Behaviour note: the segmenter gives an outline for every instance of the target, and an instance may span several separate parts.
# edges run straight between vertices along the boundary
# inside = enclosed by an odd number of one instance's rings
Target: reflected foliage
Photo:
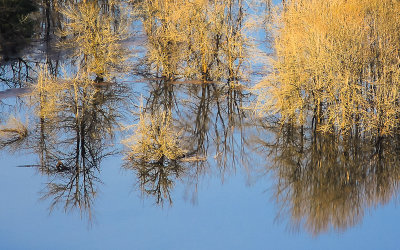
[[[292,225],[296,228],[303,227],[312,234],[316,235],[330,230],[343,231],[361,222],[366,210],[388,202],[393,198],[398,190],[400,171],[400,161],[398,157],[400,150],[399,137],[381,137],[371,138],[330,135],[325,135],[321,133],[306,131],[289,126],[273,129],[275,139],[260,141],[262,147],[268,154],[270,161],[268,168],[276,179],[275,190],[275,198],[280,207],[280,212],[278,217],[283,219],[289,216]]]
[[[141,18],[146,39],[146,54],[142,59],[144,63],[140,73],[148,78],[149,96],[146,95],[138,116],[139,121],[133,126],[132,135],[123,143],[127,146],[125,168],[133,170],[138,178],[138,183],[143,193],[156,197],[156,204],[162,204],[166,200],[172,203],[171,192],[177,181],[185,183],[189,189],[193,189],[193,199],[195,200],[197,186],[201,177],[211,171],[211,162],[216,161],[219,173],[223,176],[227,170],[235,171],[235,164],[243,165],[245,141],[241,125],[245,113],[241,108],[247,97],[246,91],[240,81],[246,78],[245,65],[247,40],[242,30],[245,14],[243,1],[180,1],[146,0],[135,3],[135,14]],[[240,132],[236,136],[236,127]]]
[[[169,204],[173,204],[171,193],[175,186],[175,182],[182,179],[185,175],[187,170],[187,166],[181,161],[177,160],[170,160],[164,156],[160,160],[155,162],[151,162],[130,158],[124,166],[127,169],[135,171],[138,183],[143,194],[156,198],[155,199],[156,204],[163,205],[166,200]]]
[[[47,186],[48,190],[43,197],[53,199],[51,207],[62,204],[65,210],[79,209],[81,213],[86,213],[91,220],[91,207],[97,192],[96,186],[102,181],[97,177],[100,173],[100,161],[114,152],[110,149],[113,145],[114,132],[118,127],[118,120],[123,116],[123,102],[129,92],[124,86],[116,83],[112,84],[94,85],[92,81],[87,82],[78,78],[68,79],[61,79],[49,75],[43,70],[39,77],[39,81],[33,93],[34,105],[36,109],[38,122],[35,131],[34,147],[40,157],[40,171],[44,174],[49,175],[52,180]]]
[[[126,147],[125,160],[124,168],[132,170],[136,173],[138,183],[143,194],[156,197],[156,204],[163,205],[165,199],[172,205],[171,191],[174,187],[175,180],[182,178],[187,167],[181,160],[186,157],[188,147],[182,135],[182,131],[179,131],[172,116],[170,108],[162,112],[157,109],[151,113],[147,113],[141,106],[138,123],[133,126],[133,134],[123,141]]]
[[[62,46],[68,54],[64,60],[53,60],[50,55],[43,63],[26,63],[26,69],[15,70],[11,65],[13,72],[4,74],[4,82],[10,82],[5,77],[18,75],[20,82],[24,72],[27,76],[29,68],[37,77],[24,82],[22,86],[28,85],[32,91],[25,101],[33,111],[34,116],[29,118],[29,127],[13,120],[1,127],[1,145],[15,148],[22,147],[35,152],[39,157],[39,164],[35,165],[41,174],[48,176],[49,180],[43,198],[52,200],[50,208],[61,206],[67,211],[78,210],[82,216],[87,216],[90,222],[92,218],[92,205],[97,195],[101,160],[117,151],[114,147],[114,134],[119,128],[119,121],[129,105],[130,91],[126,86],[115,81],[116,77],[126,70],[125,61],[129,54],[120,45],[129,27],[121,12],[115,13],[118,8],[115,1],[107,5],[90,1],[79,3],[63,3],[58,16],[60,41],[58,45]]]
[[[303,227],[315,235],[332,229],[344,230],[359,223],[368,207],[388,203],[398,190],[399,168],[398,154],[399,80],[399,13],[400,5],[398,1],[352,0],[335,0],[325,1],[303,0],[285,1],[280,10],[275,14],[274,52],[270,66],[271,72],[254,88],[258,95],[254,109],[264,116],[278,122],[279,126],[265,122],[265,127],[272,125],[268,130],[273,132],[272,138],[261,142],[270,157],[269,169],[276,179],[275,196],[281,207],[281,217],[290,216],[293,224],[297,227]]]
[[[223,177],[228,172],[235,172],[235,166],[246,166],[246,156],[245,147],[247,143],[244,130],[241,123],[245,116],[245,112],[239,108],[247,98],[245,91],[230,88],[225,85],[207,84],[200,85],[192,84],[179,84],[161,79],[149,82],[150,96],[145,98],[138,116],[139,121],[132,128],[132,135],[125,140],[126,150],[126,161],[125,168],[133,170],[138,177],[138,185],[145,194],[153,194],[156,198],[156,203],[162,204],[164,199],[172,202],[171,191],[177,181],[183,182],[192,192],[193,200],[195,201],[197,187],[201,178],[212,172],[211,167],[217,164],[217,171]],[[158,192],[154,192],[154,187],[158,187]]]

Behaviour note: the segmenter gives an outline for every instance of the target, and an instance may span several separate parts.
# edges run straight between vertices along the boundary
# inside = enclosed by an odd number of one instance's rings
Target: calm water
[[[204,38],[196,35],[164,41],[172,28],[157,24],[163,18],[140,12],[146,19],[135,19],[130,35],[106,46],[121,46],[125,53],[96,58],[109,64],[93,67],[84,46],[85,40],[74,41],[77,31],[60,38],[54,28],[59,26],[76,31],[65,23],[52,6],[36,6],[29,1],[21,1],[18,8],[14,8],[14,1],[4,1],[4,16],[27,16],[26,23],[20,23],[20,19],[10,19],[1,26],[0,97],[0,157],[3,169],[0,173],[0,249],[400,249],[397,200],[398,185],[400,178],[400,141],[398,137],[368,139],[319,134],[311,130],[276,125],[273,121],[254,117],[248,108],[254,98],[249,90],[265,73],[263,52],[268,52],[262,29],[238,32],[251,14],[262,13],[263,6],[251,7],[237,3],[227,12],[228,6],[221,4],[223,25],[230,28],[215,31],[208,7],[198,10],[208,18]],[[115,20],[123,24],[123,10],[129,7],[121,4],[93,12],[103,18],[114,18],[110,27],[117,30]],[[180,27],[179,21],[166,15],[165,20]],[[198,49],[201,44],[214,48],[211,53]],[[154,20],[153,26],[146,27],[147,20]],[[18,27],[11,31],[6,23]],[[195,29],[203,27],[200,21]]]

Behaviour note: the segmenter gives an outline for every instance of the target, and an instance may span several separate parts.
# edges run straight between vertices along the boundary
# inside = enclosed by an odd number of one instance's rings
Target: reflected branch
[[[278,218],[290,217],[291,225],[295,228],[303,227],[312,234],[317,235],[330,230],[343,231],[361,222],[366,209],[389,202],[396,194],[399,186],[400,164],[398,157],[400,146],[397,139],[392,137],[377,137],[371,138],[326,134],[300,129],[289,125],[269,130],[273,139],[258,141],[261,148],[266,151],[271,160],[268,169],[276,179],[274,196],[280,207]]]

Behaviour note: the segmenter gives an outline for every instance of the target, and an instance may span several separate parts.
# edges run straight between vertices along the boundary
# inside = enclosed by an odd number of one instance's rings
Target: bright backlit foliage
[[[357,132],[369,132],[379,135],[391,134],[398,128],[400,111],[399,98],[400,76],[400,2],[389,0],[292,0],[285,3],[281,12],[276,18],[275,50],[276,56],[273,61],[273,73],[256,86],[259,92],[256,108],[260,111],[270,114],[279,114],[282,122],[291,122],[298,125],[310,123],[318,129],[327,132],[337,131],[341,133]]]

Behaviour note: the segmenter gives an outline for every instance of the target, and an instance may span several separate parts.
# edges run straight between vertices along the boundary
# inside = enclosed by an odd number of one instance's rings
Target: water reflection
[[[153,80],[148,83],[150,96],[144,98],[143,103],[139,111],[139,121],[134,125],[129,138],[123,142],[127,147],[125,169],[133,170],[137,178],[137,183],[144,194],[154,196],[157,204],[163,204],[165,200],[172,204],[173,199],[171,193],[177,182],[185,184],[195,202],[197,187],[201,178],[216,171],[223,178],[225,174],[236,170],[236,165],[243,167],[247,156],[245,149],[247,142],[245,138],[245,128],[241,125],[246,114],[240,107],[247,97],[245,90],[232,89],[225,85],[219,85],[211,83],[205,84],[176,84],[176,82],[161,78]]]
[[[52,199],[51,208],[60,204],[66,211],[77,209],[91,218],[91,207],[97,192],[97,185],[101,182],[98,176],[100,172],[100,164],[103,159],[113,153],[114,131],[118,129],[118,121],[122,116],[124,102],[129,92],[124,85],[115,83],[111,84],[94,85],[91,81],[87,82],[83,79],[60,79],[43,72],[31,98],[37,114],[29,145],[37,154],[40,160],[39,168],[40,172],[50,177],[50,181],[47,185],[47,190],[42,197]]]
[[[303,131],[290,126],[273,129],[273,140],[262,140],[261,144],[267,152],[271,160],[268,168],[276,179],[275,189],[275,198],[280,208],[278,219],[289,217],[292,226],[298,229],[302,227],[314,235],[334,229],[336,231],[343,231],[361,222],[365,212],[372,207],[389,202],[397,192],[400,174],[400,160],[398,156],[400,148],[398,137],[359,137],[327,135],[316,132]]]
[[[135,12],[142,22],[146,49],[138,70],[127,66],[131,54],[128,48],[123,46],[126,39],[131,36],[127,6],[118,1],[80,1],[74,4],[59,0],[60,12],[46,0],[40,21],[45,29],[44,41],[59,40],[57,55],[51,53],[51,43],[39,62],[28,60],[29,56],[0,62],[0,79],[7,88],[21,88],[0,92],[0,100],[24,91],[30,96],[24,100],[29,116],[26,122],[17,115],[1,119],[0,134],[0,147],[15,150],[27,149],[38,156],[37,170],[49,179],[41,198],[50,200],[50,208],[61,207],[66,211],[77,211],[84,217],[92,218],[93,207],[101,182],[101,162],[108,156],[119,153],[121,138],[125,146],[123,167],[134,175],[133,181],[146,197],[160,205],[173,203],[178,184],[184,186],[193,201],[197,201],[197,191],[203,180],[217,176],[221,180],[240,169],[251,175],[253,155],[249,129],[248,114],[243,108],[252,98],[247,90],[246,81],[250,78],[247,65],[249,44],[243,30],[246,8],[241,0],[217,1],[178,1],[144,0],[132,2]],[[343,230],[360,223],[367,209],[390,201],[398,189],[399,169],[398,154],[400,149],[399,138],[342,136],[326,135],[305,129],[284,126],[269,128],[263,132],[268,138],[259,142],[268,155],[268,169],[275,177],[275,198],[280,207],[279,219],[289,216],[294,228],[305,228],[315,235],[332,229]],[[135,72],[134,80],[141,78],[145,86],[141,91],[142,103],[138,109],[132,110],[131,101],[140,102],[132,94],[132,90],[140,88],[144,85],[126,86],[121,79],[132,81],[127,75],[131,71]],[[131,124],[136,121],[124,135],[120,135],[120,122]],[[52,34],[57,26],[61,31]]]
[[[232,0],[228,1],[185,1],[172,2],[156,0],[157,1],[143,1],[135,7],[135,11],[142,17],[143,29],[147,37],[147,52],[143,60],[147,66],[145,76],[152,75],[156,80],[151,83],[150,97],[146,104],[146,108],[153,110],[160,108],[170,110],[176,118],[177,124],[184,133],[184,137],[191,141],[191,148],[187,150],[207,157],[208,136],[212,135],[216,158],[220,160],[219,165],[226,166],[228,161],[226,156],[231,153],[236,146],[236,139],[233,135],[235,128],[241,128],[241,123],[246,114],[241,108],[249,96],[246,92],[244,82],[247,78],[249,73],[245,63],[249,60],[247,49],[249,45],[243,29],[244,19],[247,14],[244,10],[246,5],[241,1]],[[242,140],[238,145],[245,145]],[[240,140],[245,137],[240,136]]]
[[[32,41],[39,24],[35,16],[38,10],[38,7],[34,1],[28,0],[5,0],[0,2],[1,17],[0,18],[0,84],[0,91],[9,88],[15,88],[26,87],[28,82],[32,81],[32,75],[34,68],[30,60],[28,60],[24,54],[31,41]]]
[[[247,144],[245,130],[244,121],[246,114],[242,107],[249,97],[245,90],[241,90],[233,89],[223,85],[219,85],[211,84],[212,85],[192,86],[187,86],[186,93],[188,95],[186,104],[186,110],[182,110],[181,126],[185,127],[186,136],[191,139],[194,149],[204,155],[213,156],[222,172],[229,169],[234,169],[235,164],[243,165],[242,161],[245,154],[241,154]]]
[[[146,98],[146,104],[140,107],[139,121],[134,126],[132,135],[122,142],[127,146],[124,168],[135,171],[139,186],[143,194],[155,197],[157,204],[163,205],[165,200],[172,204],[171,192],[175,185],[175,180],[181,180],[186,174],[188,167],[182,160],[195,153],[190,148],[189,143],[183,135],[183,130],[176,126],[177,120],[173,116],[173,112],[176,102],[174,89],[174,85],[162,79],[153,81],[150,86],[152,89],[150,97]],[[197,158],[192,161],[197,161]]]
[[[177,182],[185,183],[192,194],[192,199],[196,200],[197,187],[202,177],[213,171],[215,164],[222,179],[229,170],[234,172],[237,164],[242,167],[246,142],[244,138],[244,130],[241,124],[245,115],[241,107],[248,97],[241,81],[246,78],[245,64],[246,60],[246,38],[241,30],[244,16],[242,1],[149,1],[145,0],[137,3],[134,9],[141,19],[146,37],[146,53],[142,59],[143,63],[140,73],[147,78],[149,94],[145,95],[138,117],[139,121],[134,126],[128,139],[123,142],[127,145],[125,168],[134,172],[137,178],[137,183],[143,193],[154,197],[157,204],[163,205],[165,201],[174,202],[171,194]]]
[[[26,82],[33,90],[24,103],[30,107],[29,127],[21,127],[19,123],[8,124],[1,128],[1,144],[12,149],[23,148],[36,153],[39,159],[39,165],[29,165],[37,167],[40,173],[48,177],[49,181],[42,198],[51,200],[50,210],[59,205],[66,211],[78,210],[82,216],[87,216],[90,222],[92,218],[92,204],[97,193],[97,187],[101,180],[97,177],[100,173],[100,163],[105,157],[115,153],[114,140],[115,131],[119,131],[119,120],[127,109],[130,97],[130,90],[123,84],[117,83],[116,78],[126,69],[124,63],[129,54],[119,56],[126,50],[121,47],[122,31],[129,28],[124,23],[123,30],[118,28],[121,22],[117,23],[105,10],[106,6],[101,7],[93,2],[83,2],[66,6],[61,12],[64,17],[61,21],[60,39],[69,43],[73,43],[73,47],[64,47],[68,55],[63,61],[53,60],[47,57],[44,63],[36,63],[34,70],[37,76],[33,84]]]
[[[245,116],[241,106],[248,96],[239,81],[245,78],[243,67],[245,59],[245,38],[241,30],[243,15],[241,1],[194,2],[184,1],[186,12],[180,21],[172,11],[180,9],[163,1],[151,6],[152,1],[141,1],[135,5],[143,18],[144,30],[148,38],[147,42],[148,53],[145,57],[148,68],[141,71],[142,75],[151,78],[148,84],[149,92],[144,95],[144,104],[138,116],[139,124],[127,144],[129,149],[124,167],[135,172],[141,191],[156,198],[156,203],[172,202],[172,193],[176,182],[183,182],[195,193],[201,177],[212,172],[211,167],[217,164],[217,172],[223,177],[228,170],[235,171],[236,165],[241,165],[245,145],[241,122]],[[114,136],[125,111],[130,108],[131,91],[117,79],[130,70],[126,65],[129,54],[122,43],[129,33],[128,17],[126,10],[117,1],[107,2],[85,1],[74,4],[57,2],[59,12],[46,1],[40,20],[45,29],[41,35],[46,46],[44,57],[37,62],[23,58],[18,59],[18,69],[9,63],[1,68],[7,71],[10,66],[13,73],[4,72],[2,81],[13,88],[29,86],[32,91],[22,104],[32,108],[26,112],[34,114],[26,125],[20,121],[1,126],[2,146],[16,150],[27,149],[36,153],[40,162],[35,167],[50,179],[42,198],[51,199],[51,208],[61,206],[66,211],[77,210],[91,218],[92,206],[97,192],[102,159],[115,152]],[[180,26],[179,35],[189,31],[193,35],[185,38],[184,44],[169,41],[173,26]],[[53,54],[50,42],[53,38],[59,41],[57,55]],[[179,45],[179,56],[175,57],[170,52],[172,44]],[[144,6],[159,9],[148,13],[142,12]],[[154,57],[156,48],[166,50],[159,52],[166,57]],[[238,129],[239,135],[234,136]]]

